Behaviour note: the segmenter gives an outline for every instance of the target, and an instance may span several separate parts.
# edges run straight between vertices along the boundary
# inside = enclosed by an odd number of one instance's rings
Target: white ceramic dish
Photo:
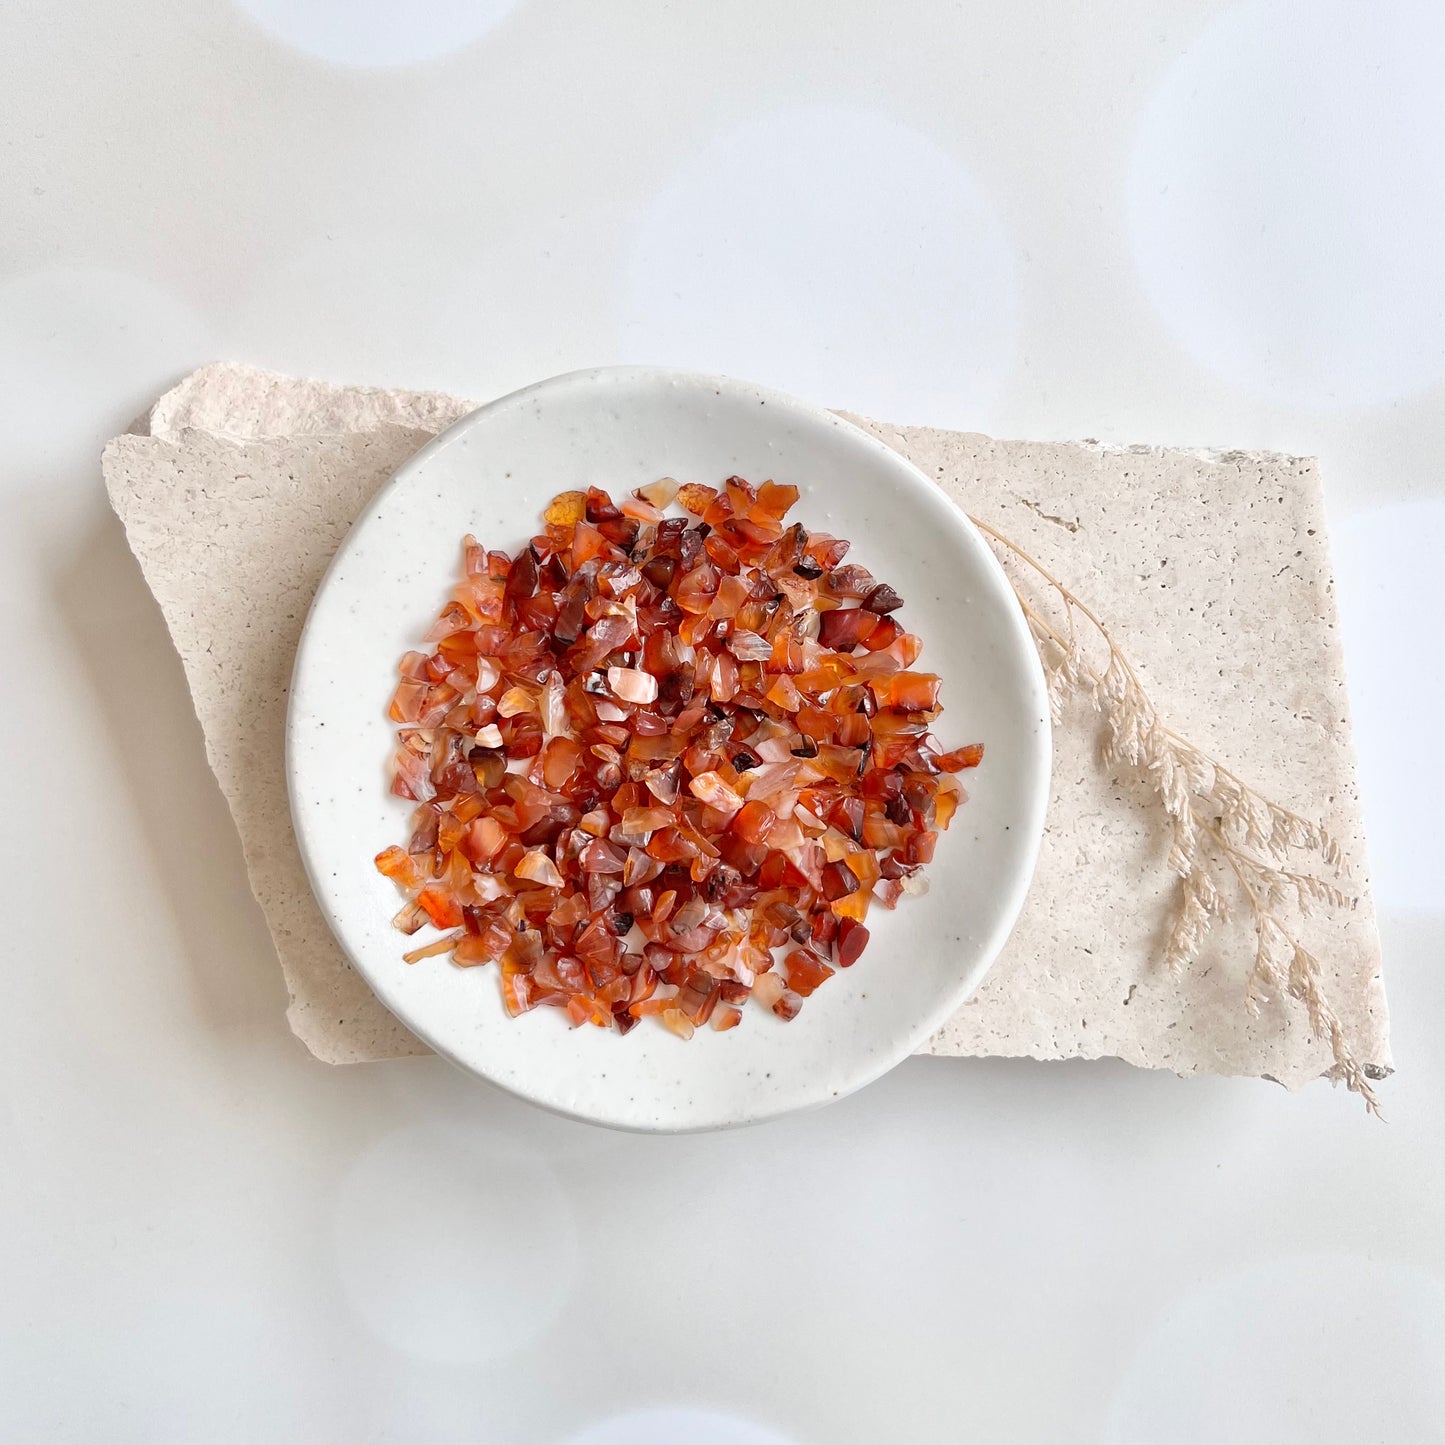
[[[568,1115],[621,1128],[675,1132],[736,1125],[828,1102],[870,1082],[917,1049],[977,987],[1018,916],[1034,866],[1049,792],[1050,740],[1043,676],[1025,624],[997,561],[973,527],[917,469],[878,441],[826,411],[745,382],[655,369],[621,368],[574,373],[532,386],[475,411],[430,443],[381,490],[345,539],[315,599],[298,652],[288,717],[287,766],[296,833],[317,899],[347,954],[388,1008],[442,1055],[518,1095]],[[925,641],[920,666],[942,675],[944,712],[935,731],[944,746],[984,741],[985,763],[964,777],[970,797],[937,847],[929,894],[870,912],[871,943],[857,966],[838,972],[789,1024],[754,1006],[737,1029],[681,1040],[650,1021],[625,1036],[591,1027],[570,1030],[560,1012],[542,1008],[515,1020],[504,1014],[495,967],[458,969],[443,958],[403,964],[406,941],[389,923],[400,903],[393,885],[373,869],[373,855],[404,837],[409,804],[388,795],[386,769],[395,736],[386,715],[398,657],[424,634],[455,580],[464,532],[509,551],[538,529],[540,508],[558,491],[595,484],[618,493],[667,475],[716,484],[730,474],[792,482],[803,493],[792,517],[853,541],[851,556],[904,594],[902,620]]]

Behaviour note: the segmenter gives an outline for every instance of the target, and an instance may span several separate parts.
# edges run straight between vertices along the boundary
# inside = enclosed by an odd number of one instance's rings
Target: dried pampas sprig
[[[1160,799],[1172,830],[1168,865],[1178,879],[1174,915],[1164,952],[1164,965],[1177,973],[1194,960],[1210,928],[1237,907],[1219,885],[1232,879],[1249,910],[1257,950],[1245,991],[1245,1005],[1255,1016],[1268,998],[1288,995],[1304,1005],[1314,1035],[1329,1042],[1335,1063],[1331,1074],[1361,1096],[1369,1112],[1379,1114],[1377,1098],[1324,992],[1319,963],[1279,915],[1291,909],[1305,916],[1318,907],[1353,908],[1355,900],[1333,881],[1289,866],[1294,855],[1309,854],[1336,879],[1348,881],[1338,842],[1320,826],[1262,797],[1223,765],[1165,726],[1132,666],[1095,613],[1035,559],[988,523],[972,518],[979,529],[1046,583],[1063,617],[1051,622],[1016,584],[1014,589],[1040,652],[1055,722],[1070,696],[1086,699],[1103,720],[1102,757],[1111,767],[1131,767]]]

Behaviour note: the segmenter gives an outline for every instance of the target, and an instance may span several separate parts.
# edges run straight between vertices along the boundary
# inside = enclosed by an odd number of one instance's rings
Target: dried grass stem
[[[1319,961],[1302,943],[1283,915],[1307,916],[1318,907],[1353,909],[1355,901],[1338,884],[1348,878],[1341,847],[1325,828],[1255,792],[1234,772],[1164,724],[1135,670],[1097,614],[1035,558],[987,522],[975,517],[973,523],[1015,562],[1023,564],[1048,586],[1063,612],[1062,622],[1050,620],[1014,581],[1014,590],[1040,652],[1055,720],[1071,697],[1086,700],[1103,721],[1102,756],[1109,766],[1131,768],[1161,801],[1172,832],[1168,865],[1177,878],[1174,912],[1162,962],[1175,973],[1192,963],[1211,927],[1230,916],[1231,904],[1219,885],[1232,879],[1248,908],[1257,947],[1245,990],[1244,1005],[1255,1016],[1268,999],[1288,997],[1303,1005],[1313,1034],[1329,1044],[1334,1061],[1333,1075],[1361,1097],[1370,1113],[1379,1114],[1377,1098],[1326,995]],[[1290,865],[1293,856],[1312,857],[1328,877]]]

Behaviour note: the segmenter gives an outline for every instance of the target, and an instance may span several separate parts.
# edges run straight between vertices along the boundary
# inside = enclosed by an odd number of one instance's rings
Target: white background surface
[[[1445,701],[1442,17],[1438,4],[1170,3],[584,5],[578,0],[265,0],[10,4],[0,18],[0,681],[8,922],[0,1054],[0,1439],[7,1441],[462,1441],[493,1445],[838,1445],[899,1439],[1164,1445],[1445,1440],[1445,947]],[[337,1071],[312,1063],[284,1028],[282,988],[164,628],[100,491],[98,447],[188,367],[219,356],[345,380],[432,386],[482,398],[575,366],[636,359],[723,369],[874,415],[1024,436],[1277,448],[1323,458],[1400,1072],[1382,1087],[1388,1126],[1324,1085],[1292,1097],[1264,1082],[1176,1079],[1119,1066],[918,1060],[823,1114],[717,1137],[619,1137],[541,1115],[429,1060]]]

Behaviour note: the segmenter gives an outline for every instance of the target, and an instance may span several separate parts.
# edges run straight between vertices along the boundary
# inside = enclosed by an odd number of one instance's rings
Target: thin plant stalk
[[[1194,961],[1210,929],[1244,905],[1255,935],[1255,958],[1245,987],[1244,1004],[1253,1016],[1270,997],[1288,996],[1303,1005],[1313,1034],[1329,1044],[1334,1062],[1332,1075],[1361,1097],[1370,1113],[1379,1115],[1379,1105],[1365,1068],[1357,1059],[1326,993],[1320,963],[1281,916],[1291,909],[1304,916],[1321,907],[1353,909],[1355,901],[1339,884],[1347,879],[1342,849],[1328,830],[1252,790],[1238,775],[1164,724],[1134,669],[1099,616],[1049,570],[989,523],[975,517],[973,523],[1011,559],[1047,584],[1064,616],[1052,621],[1015,582],[1013,587],[1042,658],[1054,720],[1071,698],[1085,700],[1102,719],[1102,757],[1110,766],[1131,768],[1158,797],[1169,820],[1171,839],[1168,865],[1177,878],[1173,916],[1163,956],[1164,966],[1177,974]],[[1300,854],[1311,858],[1328,877],[1290,865]]]

